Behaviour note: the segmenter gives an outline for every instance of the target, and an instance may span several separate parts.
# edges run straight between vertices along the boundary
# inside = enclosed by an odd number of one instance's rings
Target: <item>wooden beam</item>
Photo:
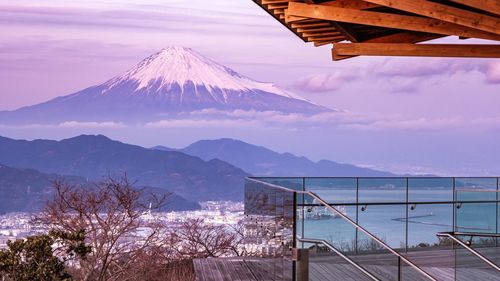
[[[293,28],[304,28],[321,27],[328,27],[332,25],[328,22],[320,21],[315,22],[317,23],[292,23],[291,26]]]
[[[300,27],[295,30],[300,33],[307,32],[328,32],[337,30],[333,27],[333,26],[330,26],[326,27],[310,28],[306,28]]]
[[[332,1],[328,1],[320,3],[322,5],[337,7],[341,8],[356,9],[361,10],[375,8],[380,7],[380,5],[375,4],[371,3],[361,0],[336,0]]]
[[[314,41],[314,46],[317,47],[323,46],[329,44],[334,43],[331,41],[316,41],[315,43]]]
[[[417,32],[408,31],[379,37],[363,41],[361,43],[418,43],[436,39],[444,37],[441,35],[432,34]],[[337,56],[335,60],[340,60],[355,57],[357,56]]]
[[[424,33],[418,32],[408,31],[379,37],[363,41],[360,43],[418,43],[436,39],[444,37],[443,35]]]
[[[332,31],[334,32],[321,32],[317,33],[311,32],[306,32],[302,33],[302,36],[305,37],[312,37],[329,36],[342,36],[344,35],[336,31]]]
[[[301,22],[310,18],[307,17],[304,17],[292,15],[289,13],[289,9],[285,9],[284,14],[285,22],[288,24],[297,22]]]
[[[349,9],[319,5],[315,5],[291,2],[286,12],[286,16],[296,17],[301,19],[310,18],[351,23],[405,30],[446,35],[452,35],[493,40],[500,40],[500,35],[490,33],[434,19],[420,17],[377,12],[360,10]]]
[[[467,6],[492,13],[498,15],[500,15],[500,1],[498,0],[451,0],[451,1]]]
[[[416,44],[394,43],[334,43],[332,51],[333,60],[347,56],[365,55],[368,56],[413,56],[436,57],[457,57],[480,58],[500,58],[500,45],[490,45],[486,44],[482,45],[442,44]]]
[[[261,3],[263,5],[271,4],[284,3],[292,2],[297,1],[301,1],[299,0],[262,0]]]
[[[454,7],[425,0],[363,0],[372,3],[377,4],[420,15],[472,28],[500,35],[500,18],[490,16]]]

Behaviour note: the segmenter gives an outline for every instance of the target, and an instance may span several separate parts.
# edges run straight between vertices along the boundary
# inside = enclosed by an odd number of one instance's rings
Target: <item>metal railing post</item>
[[[398,257],[398,281],[401,281],[402,280],[401,265],[401,259],[402,258]]]
[[[438,233],[437,236],[440,237],[447,237],[451,239],[455,242],[460,245],[475,256],[477,257],[487,264],[492,267],[499,272],[500,272],[500,267],[487,258],[482,255],[472,248],[453,235],[449,233]],[[456,265],[455,268],[456,270]]]
[[[295,276],[296,276],[295,280],[298,281],[309,281],[309,249],[295,249],[295,253],[294,254],[296,262],[296,272]]]

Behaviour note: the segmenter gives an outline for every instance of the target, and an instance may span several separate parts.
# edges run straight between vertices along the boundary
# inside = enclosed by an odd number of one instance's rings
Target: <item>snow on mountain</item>
[[[90,87],[71,95],[56,98],[47,102],[9,112],[0,112],[0,120],[9,122],[43,122],[86,121],[118,121],[122,122],[153,121],[205,109],[213,109],[225,111],[242,110],[265,111],[275,111],[287,113],[315,114],[332,110],[282,90],[272,83],[259,82],[242,75],[231,69],[209,59],[189,48],[179,47],[168,47],[148,57],[126,72],[111,79],[100,85]]]
[[[277,87],[272,83],[265,83],[256,81],[241,75],[229,68],[219,64],[203,56],[190,48],[180,47],[175,46],[166,48],[155,54],[145,59],[124,74],[116,77],[105,83],[110,89],[122,83],[130,81],[137,81],[137,87],[135,91],[156,85],[158,89],[171,89],[173,84],[180,84],[182,92],[185,85],[191,82],[198,86],[204,86],[210,94],[217,89],[237,91],[245,91],[260,90],[289,98],[304,100],[304,99],[286,92]]]

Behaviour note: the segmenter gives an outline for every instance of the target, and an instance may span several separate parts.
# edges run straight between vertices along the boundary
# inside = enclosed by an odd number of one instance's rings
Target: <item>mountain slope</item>
[[[18,169],[2,165],[0,165],[0,214],[11,212],[30,212],[39,210],[43,207],[44,203],[50,199],[52,195],[52,190],[51,185],[53,180],[62,179],[62,178],[55,175],[44,174],[32,169]],[[73,183],[77,182],[81,183],[83,179],[75,177],[68,177],[64,180]]]
[[[206,160],[215,159],[219,159],[241,168],[246,171],[254,175],[265,176],[361,176],[395,176],[393,174],[386,172],[363,168],[348,164],[343,164],[326,160],[322,160],[318,162],[314,162],[304,157],[299,157],[289,153],[278,153],[261,146],[256,146],[241,141],[225,138],[227,139],[209,140],[203,140],[192,144],[180,151]]]
[[[129,70],[99,85],[93,86],[73,94],[56,98],[47,102],[8,112],[0,112],[1,123],[49,123],[69,121],[88,121],[143,122],[164,119],[183,113],[208,109],[214,109],[226,111],[241,110],[274,111],[313,114],[332,110],[325,107],[317,105],[283,90],[273,84],[255,81],[211,60],[188,48],[178,47],[169,47],[145,59]]]
[[[93,180],[100,180],[110,175],[120,176],[126,173],[130,180],[141,186],[149,186],[165,188],[191,200],[232,199],[242,200],[243,188],[243,180],[246,175],[243,171],[220,160],[204,161],[197,157],[190,156],[180,152],[152,150],[111,140],[103,136],[84,135],[60,141],[42,140],[27,141],[11,139],[0,137],[0,163],[14,167],[36,169],[45,173],[55,173],[63,175],[77,175]]]
[[[11,212],[33,212],[40,211],[46,202],[52,199],[54,190],[52,186],[55,180],[61,180],[71,185],[86,186],[92,189],[93,183],[86,181],[85,178],[74,176],[62,176],[54,174],[45,174],[33,169],[23,169],[0,165],[0,214]],[[198,203],[189,201],[175,194],[172,194],[167,197],[167,203],[162,209],[162,211],[181,210],[192,210],[201,208]],[[144,188],[145,195],[151,193],[161,196],[167,192],[165,189],[151,188]]]

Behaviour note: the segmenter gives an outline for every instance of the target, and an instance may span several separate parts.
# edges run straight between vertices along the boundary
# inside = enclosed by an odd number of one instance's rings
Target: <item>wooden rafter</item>
[[[451,0],[451,1],[467,6],[481,10],[492,13],[498,15],[500,15],[500,1],[498,0]]]
[[[322,2],[321,5],[337,7],[351,9],[357,9],[362,10],[380,7],[380,5],[371,3],[361,0],[336,0],[332,1]]]
[[[332,51],[333,58],[334,60],[341,59],[345,56],[367,55],[368,56],[414,56],[437,57],[464,57],[487,58],[500,58],[500,45],[487,45],[489,44],[479,45],[451,44],[416,44],[394,43],[334,43]]]
[[[500,19],[486,15],[453,7],[446,5],[428,1],[426,0],[363,0],[372,3],[377,4],[420,15],[472,28],[500,35]]]
[[[494,34],[435,19],[420,17],[368,11],[340,8],[331,6],[317,5],[313,5],[301,3],[290,3],[287,12],[287,16],[303,18],[310,18],[368,25],[397,29],[425,32],[446,35],[455,35],[465,37],[470,37],[493,40],[500,40],[500,35]],[[290,19],[286,18],[285,21],[294,21],[295,18]]]

